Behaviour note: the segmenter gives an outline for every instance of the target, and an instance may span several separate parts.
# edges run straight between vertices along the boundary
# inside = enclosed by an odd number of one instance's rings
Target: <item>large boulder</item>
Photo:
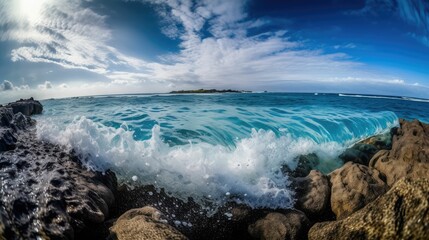
[[[299,211],[291,210],[287,213],[279,213],[275,212],[267,214],[264,218],[260,219],[253,224],[252,224],[247,228],[252,237],[257,239],[268,240],[293,240],[304,239],[306,235],[310,225],[309,221],[305,214]]]
[[[7,239],[67,239],[82,238],[80,234],[89,227],[93,227],[107,219],[111,207],[114,203],[114,195],[116,178],[112,172],[101,173],[89,171],[74,154],[70,153],[61,147],[38,140],[35,135],[34,130],[28,130],[17,133],[16,149],[0,153],[0,183],[1,187],[0,202],[0,214],[2,218],[4,232],[8,234]]]
[[[342,219],[348,216],[354,212],[362,208],[379,196],[385,193],[388,189],[388,187],[384,180],[384,176],[378,171],[356,163],[348,162],[342,167],[334,171],[330,175],[330,180],[332,185],[331,196],[331,207],[337,218],[338,219]]]
[[[383,150],[377,153],[370,161],[370,166],[385,174],[389,186],[391,186],[402,177],[413,177],[411,178],[424,177],[429,178],[429,125],[422,123],[417,120],[411,122],[400,119],[400,127],[393,136],[392,145],[392,150]]]
[[[295,197],[297,200],[295,206],[296,208],[301,210],[309,216],[315,217],[320,216],[328,211],[330,202],[331,189],[328,177],[324,175],[320,172],[316,170],[312,170],[307,177],[292,178],[292,186],[296,193]]]
[[[115,240],[164,240],[162,239],[178,240],[187,239],[186,237],[173,227],[167,224],[167,221],[162,218],[162,213],[150,206],[147,206],[142,208],[129,210],[119,217],[111,229],[110,228],[111,234],[108,239]]]
[[[418,179],[403,179],[398,181],[387,193],[345,219],[339,221],[316,223],[310,230],[308,236],[310,240],[329,239],[426,239],[429,234],[429,228],[427,224],[429,223],[429,180],[424,178]]]
[[[32,98],[28,99],[22,99],[18,101],[11,103],[10,103],[5,107],[10,108],[11,108],[14,114],[18,113],[19,112],[27,116],[29,116],[42,113],[43,109],[43,107],[40,102],[35,100]]]

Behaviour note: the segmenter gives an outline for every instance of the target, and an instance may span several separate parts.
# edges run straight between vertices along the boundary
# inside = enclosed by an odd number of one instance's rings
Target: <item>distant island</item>
[[[222,90],[212,89],[199,89],[197,90],[187,90],[171,91],[170,93],[175,94],[179,94],[196,93],[249,93],[252,91],[238,90],[226,89]]]

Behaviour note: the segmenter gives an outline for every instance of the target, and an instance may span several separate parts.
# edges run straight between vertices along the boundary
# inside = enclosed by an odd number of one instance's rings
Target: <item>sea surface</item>
[[[314,153],[322,160],[317,169],[327,173],[341,165],[338,155],[346,148],[365,138],[388,131],[398,125],[398,118],[415,119],[429,123],[429,104],[428,100],[394,97],[334,94],[248,93],[226,93],[222,94],[183,94],[117,95],[44,100],[44,113],[36,117],[38,137],[44,140],[65,145],[77,151],[89,168],[101,170],[111,169],[116,172],[120,180],[129,184],[151,184],[164,189],[173,196],[186,200],[190,197],[203,206],[214,208],[229,201],[242,202],[254,207],[287,208],[293,206],[294,192],[289,188],[290,180],[281,171],[282,165],[295,169],[299,155]]]

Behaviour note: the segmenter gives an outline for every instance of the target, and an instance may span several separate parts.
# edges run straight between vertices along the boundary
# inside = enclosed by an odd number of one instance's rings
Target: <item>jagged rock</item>
[[[393,137],[392,150],[383,150],[377,153],[370,161],[370,166],[378,170],[386,175],[388,185],[391,186],[402,177],[411,177],[415,178],[420,177],[425,177],[429,178],[429,124],[424,124],[416,120],[410,122],[400,119],[400,127],[394,135]]]
[[[6,129],[0,128],[0,153],[4,151],[7,151],[15,149],[17,140],[10,129]]]
[[[301,210],[309,216],[319,216],[323,214],[328,210],[330,202],[330,196],[331,192],[330,185],[328,177],[324,175],[320,172],[316,170],[312,170],[307,177],[293,178],[292,181],[292,186],[296,193],[295,197],[297,200],[295,206],[296,208]]]
[[[19,112],[27,116],[30,116],[34,114],[38,114],[42,113],[43,109],[43,107],[40,102],[35,100],[32,98],[29,99],[21,100],[11,103],[10,103],[5,107],[10,108],[12,108],[13,113],[15,114]]]
[[[109,172],[105,174],[90,171],[83,167],[78,158],[61,147],[38,140],[33,129],[18,132],[15,149],[0,153],[0,183],[1,187],[0,202],[0,213],[3,217],[2,221],[5,227],[4,231],[8,233],[8,239],[34,239],[38,238],[45,239],[70,239],[79,238],[80,232],[86,228],[94,226],[104,221],[109,213],[109,207],[113,205],[114,199],[113,191],[115,186],[110,183],[116,183],[116,179],[113,173]]]
[[[166,223],[166,220],[162,220],[162,213],[156,209],[152,207],[147,206],[142,208],[136,209],[132,209],[128,211],[119,217],[116,222],[110,230],[111,234],[108,239],[115,240],[158,240],[169,239],[173,240],[175,239],[179,240],[183,239],[187,239],[184,235],[174,228]]]
[[[330,174],[330,180],[332,185],[331,192],[331,207],[337,218],[338,219],[342,219],[348,216],[354,212],[360,209],[388,190],[388,187],[384,180],[384,177],[377,170],[369,168],[363,165],[348,162],[342,167],[334,171]]]
[[[282,240],[288,240],[303,239],[306,235],[310,225],[309,221],[305,214],[299,211],[291,210],[287,213],[270,213],[263,218],[250,225],[248,228],[249,233],[255,238],[259,239]]]
[[[16,131],[20,130],[24,130],[31,126],[32,126],[35,124],[35,120],[33,120],[29,117],[28,117],[23,114],[19,112],[13,115],[13,117],[11,127]]]
[[[12,109],[3,107],[0,107],[0,127],[9,127],[11,123],[13,118],[13,114]]]
[[[428,225],[429,221],[429,180],[424,178],[418,179],[403,179],[398,181],[387,193],[345,219],[339,221],[316,223],[310,230],[308,236],[310,240],[329,239],[421,239],[426,239],[429,234],[429,229]]]

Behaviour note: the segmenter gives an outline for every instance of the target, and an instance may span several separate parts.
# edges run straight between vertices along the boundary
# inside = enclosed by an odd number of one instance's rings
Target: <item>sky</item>
[[[158,93],[184,89],[210,88],[261,91],[357,93],[429,98],[429,0],[203,0],[199,1],[183,0],[0,0],[0,104],[31,96],[39,99],[89,95],[133,93]]]

